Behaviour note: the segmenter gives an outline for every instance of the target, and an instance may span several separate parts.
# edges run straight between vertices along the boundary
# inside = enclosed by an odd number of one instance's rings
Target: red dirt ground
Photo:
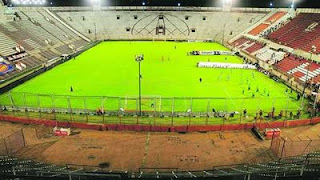
[[[136,171],[140,168],[147,170],[149,168],[155,168],[159,170],[167,170],[171,168],[181,170],[199,170],[210,169],[214,166],[229,165],[233,164],[265,162],[275,158],[269,149],[271,140],[260,141],[255,138],[252,133],[248,131],[197,133],[180,134],[176,133],[156,133],[99,131],[76,129],[73,130],[73,135],[66,137],[60,137],[50,136],[39,139],[36,135],[35,126],[0,122],[0,137],[5,137],[22,128],[24,129],[25,136],[28,146],[14,155],[21,158],[33,159],[37,161],[62,165],[71,164],[97,166],[102,163],[108,163],[109,167],[104,170]],[[319,135],[320,125],[282,129],[282,136],[294,139],[319,139]],[[37,126],[37,129],[43,129],[44,134],[51,129]]]

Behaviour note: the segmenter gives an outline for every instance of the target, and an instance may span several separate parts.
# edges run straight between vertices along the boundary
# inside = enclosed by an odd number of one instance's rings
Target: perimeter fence
[[[178,97],[162,97],[158,96],[146,97],[142,97],[141,104],[143,116],[139,117],[139,98],[133,97],[108,97],[52,95],[35,94],[25,93],[8,93],[0,97],[0,105],[3,114],[6,114],[31,118],[57,120],[72,122],[87,122],[109,124],[142,124],[165,125],[176,125],[178,124],[191,125],[195,124],[200,125],[214,124],[254,122],[258,120],[286,120],[299,118],[302,114],[300,111],[302,103],[291,97],[266,97],[244,98]]]

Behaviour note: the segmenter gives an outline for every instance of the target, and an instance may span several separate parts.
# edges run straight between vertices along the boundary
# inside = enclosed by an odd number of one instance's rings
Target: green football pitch
[[[156,111],[169,112],[173,111],[186,112],[189,108],[194,112],[205,112],[213,110],[219,111],[241,111],[246,108],[249,112],[254,113],[261,109],[266,112],[270,112],[273,106],[277,111],[284,110],[297,111],[301,103],[296,100],[296,93],[289,90],[286,86],[271,79],[256,70],[238,69],[223,69],[201,68],[195,67],[199,61],[235,63],[243,63],[241,59],[236,56],[217,55],[213,56],[191,56],[186,53],[195,50],[229,50],[219,44],[215,43],[181,42],[114,41],[110,42],[104,42],[84,52],[77,57],[42,74],[18,86],[11,91],[0,96],[0,105],[23,107],[66,108],[94,110],[98,108],[115,111],[121,108],[127,111],[135,111],[138,107],[138,64],[135,60],[135,55],[144,54],[144,60],[141,64],[142,84],[142,111]],[[201,77],[202,82],[198,81]]]

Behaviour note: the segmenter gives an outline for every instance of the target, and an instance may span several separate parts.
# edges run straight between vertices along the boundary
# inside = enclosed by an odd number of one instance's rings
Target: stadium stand
[[[270,26],[271,25],[263,23],[259,25],[250,31],[249,34],[254,35],[255,36],[259,34]]]
[[[302,49],[306,51],[310,51],[313,44],[314,42],[317,46],[320,44],[315,41],[319,38],[320,34],[320,25],[319,27],[320,19],[320,14],[316,13],[300,13],[293,20],[286,24],[278,30],[268,35],[268,38],[280,44],[281,44],[297,49]],[[320,52],[319,48],[316,52]]]
[[[49,60],[56,58],[58,55],[53,52],[50,50],[46,50],[41,52],[40,51],[40,55],[44,57]]]
[[[258,35],[262,32],[268,28],[274,23],[284,16],[286,13],[287,12],[280,11],[275,13],[267,19],[262,23],[257,26],[247,33],[252,35],[254,36]]]
[[[286,57],[281,61],[276,64],[275,67],[289,75],[291,75],[301,82],[303,82],[311,80],[314,82],[319,82],[317,77],[319,76],[320,72],[320,65],[313,62],[307,60],[303,58],[294,56],[295,55],[290,54],[290,55]]]
[[[21,26],[20,26],[18,22],[9,22],[6,24],[0,24],[0,31],[9,37],[13,40],[18,44],[22,46],[27,50],[30,51],[47,45],[27,31]]]
[[[265,46],[264,44],[254,40],[252,40],[248,38],[244,37],[240,37],[240,38],[233,42],[232,45],[248,53],[249,54],[253,53],[261,49]]]
[[[89,10],[83,11],[59,11],[54,12],[58,16],[73,27],[78,31],[92,39],[99,38],[109,39],[118,38],[146,38],[144,37],[158,38],[153,35],[144,35],[138,34],[134,36],[130,35],[133,26],[143,27],[149,24],[152,21],[144,21],[140,19],[150,16],[156,18],[156,14],[148,11],[144,12],[120,11],[116,12],[108,11],[102,11],[98,14]],[[218,12],[204,12],[200,14],[195,12],[180,12],[179,11],[172,13],[168,11],[166,17],[174,24],[178,24],[177,29],[184,29],[186,24],[189,29],[194,29],[196,32],[190,32],[189,37],[202,39],[213,38],[220,42],[224,37],[226,41],[234,37],[265,16],[266,13],[242,13],[234,12],[230,13]],[[186,38],[185,34],[178,31],[171,33],[167,33],[165,37],[180,38]],[[229,21],[220,21],[220,19],[226,19]],[[135,14],[137,17],[136,21],[134,18]],[[170,22],[165,24],[170,26]],[[140,24],[134,25],[139,21]],[[129,27],[129,31],[125,30]]]
[[[273,50],[268,47],[264,47],[266,48],[263,48],[257,51],[256,56],[259,59],[265,62],[268,62],[270,64],[274,64],[282,60],[282,58],[283,60],[286,53],[285,52],[277,51]]]
[[[282,71],[285,72],[291,71],[290,70],[295,68],[301,65],[305,62],[307,62],[300,58],[298,59],[294,56],[292,55],[290,55],[286,57],[281,61],[274,66],[278,68]]]
[[[221,166],[216,166],[209,170],[195,171],[179,171],[175,168],[161,169],[151,169],[143,168],[138,171],[140,172],[128,172],[114,171],[108,168],[104,169],[100,167],[75,165],[71,165],[59,166],[41,163],[30,160],[24,160],[8,156],[0,156],[0,175],[3,177],[15,177],[26,176],[34,178],[53,178],[65,179],[74,177],[89,179],[92,177],[96,178],[101,177],[106,178],[129,179],[161,178],[206,178],[239,177],[239,175],[249,175],[253,178],[274,177],[278,178],[285,177],[301,177],[309,174],[311,175],[318,172],[320,166],[319,152],[314,152],[305,155],[279,159],[267,163],[245,164],[240,164]]]
[[[16,53],[16,50],[15,52],[14,47],[16,47],[16,46],[15,42],[10,39],[10,38],[6,36],[2,33],[0,31],[0,55],[5,56],[11,55]]]
[[[9,73],[0,77],[1,81],[33,68],[43,65],[48,61],[59,57],[63,54],[71,54],[76,52],[89,43],[80,37],[80,36],[68,28],[67,28],[60,22],[48,13],[45,8],[33,9],[26,9],[22,8],[14,13],[15,17],[13,21],[9,21],[5,23],[0,23],[0,55],[6,59],[10,56],[19,53],[16,49],[16,47],[21,46],[27,53],[32,55],[19,59],[11,58],[6,62],[17,68]]]
[[[271,24],[275,22],[281,18],[286,14],[286,12],[280,11],[275,13],[264,22],[269,23]]]

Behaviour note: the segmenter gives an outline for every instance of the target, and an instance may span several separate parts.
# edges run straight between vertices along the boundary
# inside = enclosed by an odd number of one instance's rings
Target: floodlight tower
[[[295,0],[292,0],[291,8],[294,9],[295,7]]]
[[[233,0],[223,0],[223,11],[231,11],[232,4]]]
[[[301,106],[301,110],[303,110],[304,105],[304,101],[305,91],[307,87],[309,74],[310,65],[308,65],[307,68],[307,72],[304,85],[302,93],[302,99]],[[316,46],[312,45],[310,52],[310,60],[312,63],[312,58],[314,52],[315,54],[317,50]]]
[[[139,112],[138,116],[142,116],[141,103],[141,81],[142,77],[141,72],[141,63],[144,59],[144,55],[143,54],[141,55],[136,55],[135,60],[138,64],[139,68],[139,73],[138,71],[139,79]]]
[[[93,10],[100,10],[101,8],[101,0],[91,0],[91,2]]]

